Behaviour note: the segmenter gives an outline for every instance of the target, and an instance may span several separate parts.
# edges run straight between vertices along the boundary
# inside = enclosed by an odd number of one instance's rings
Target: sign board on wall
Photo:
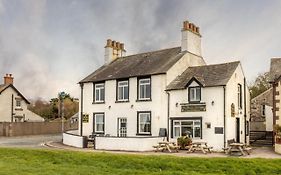
[[[235,106],[233,102],[231,105],[231,117],[235,117]]]
[[[181,112],[199,112],[206,111],[206,104],[181,104]]]
[[[88,123],[89,121],[89,114],[83,114],[83,123]]]

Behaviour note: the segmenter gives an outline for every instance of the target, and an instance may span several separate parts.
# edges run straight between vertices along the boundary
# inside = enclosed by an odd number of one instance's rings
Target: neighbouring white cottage
[[[226,146],[227,140],[234,139],[238,142],[248,143],[249,102],[250,102],[249,92],[240,62],[235,62],[211,65],[206,65],[201,53],[201,36],[198,27],[191,23],[184,21],[182,31],[181,46],[172,48],[125,56],[124,44],[108,39],[105,48],[105,64],[80,82],[81,89],[79,131],[82,136],[96,135],[95,144],[95,149],[116,150],[141,151],[152,150],[152,146],[164,138],[159,136],[159,131],[167,131],[167,140],[174,141],[179,137],[188,133],[195,140],[203,140],[218,150]]]
[[[4,84],[0,84],[0,122],[14,122],[35,121],[44,121],[44,118],[43,118],[27,109],[27,105],[29,104],[29,101],[17,90],[13,84],[13,79],[12,74],[6,74],[4,77]]]

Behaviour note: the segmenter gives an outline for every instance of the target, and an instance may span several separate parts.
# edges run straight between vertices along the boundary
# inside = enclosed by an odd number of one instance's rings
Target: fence
[[[62,123],[60,122],[0,122],[0,136],[9,136],[7,137],[14,136],[19,136],[32,135],[51,134],[62,133]],[[64,129],[65,131],[78,129],[78,122],[72,123],[68,121],[66,121],[64,125]]]

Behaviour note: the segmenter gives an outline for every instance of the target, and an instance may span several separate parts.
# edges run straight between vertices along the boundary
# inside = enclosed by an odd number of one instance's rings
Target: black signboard
[[[181,104],[181,112],[200,112],[204,111],[202,112],[206,111],[206,104]]]
[[[223,127],[215,127],[215,134],[223,134]]]

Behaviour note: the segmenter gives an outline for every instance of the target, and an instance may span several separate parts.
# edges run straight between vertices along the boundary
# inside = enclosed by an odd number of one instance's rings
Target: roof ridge
[[[197,66],[191,66],[187,68],[203,67],[214,66],[218,65],[222,65],[236,63],[240,63],[240,61],[230,61],[232,62],[220,63],[212,64]]]

